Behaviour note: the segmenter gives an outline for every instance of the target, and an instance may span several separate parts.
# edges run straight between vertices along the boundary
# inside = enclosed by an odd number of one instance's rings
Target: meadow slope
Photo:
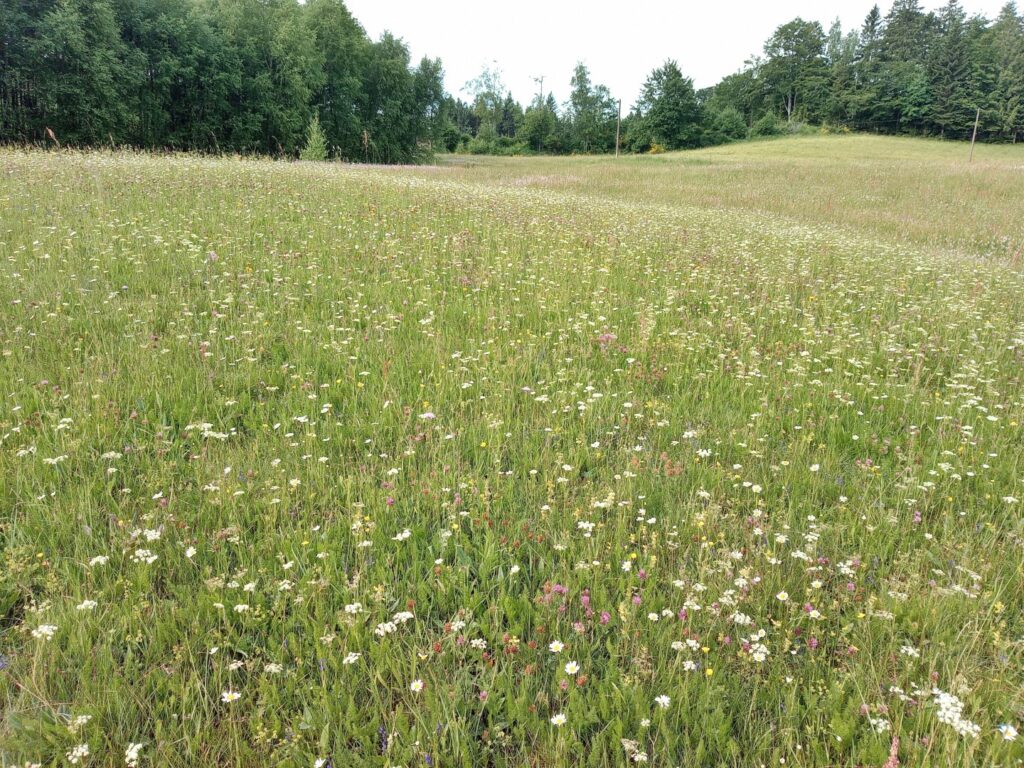
[[[882,766],[893,751],[904,766],[1021,765],[1024,721],[1024,481],[1024,279],[1019,201],[1024,153],[983,146],[969,168],[945,145],[894,139],[827,138],[742,145],[660,158],[483,160],[424,169],[108,154],[0,152],[0,760],[4,765],[459,766]]]
[[[863,135],[825,135],[737,143],[703,150],[654,156],[516,159],[448,157],[457,167],[450,172],[465,180],[533,186],[639,202],[748,211],[825,228],[841,228],[885,240],[969,253],[983,253],[1018,263],[1024,258],[1024,218],[1020,211],[1024,191],[1024,146],[977,145],[972,163],[968,164],[968,146],[963,143]]]

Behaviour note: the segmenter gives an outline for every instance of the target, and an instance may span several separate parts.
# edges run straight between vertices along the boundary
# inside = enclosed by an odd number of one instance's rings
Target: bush
[[[706,146],[712,146],[746,138],[748,131],[746,123],[741,113],[733,107],[729,106],[719,111],[710,113],[710,119],[701,139],[701,145]]]
[[[644,153],[650,149],[654,138],[645,119],[631,115],[625,118],[622,125],[623,147],[627,152]]]
[[[494,149],[493,142],[479,136],[473,138],[467,142],[466,148],[469,153],[479,155],[492,154]]]
[[[310,161],[325,161],[328,156],[326,137],[319,122],[318,116],[314,114],[308,125],[306,143],[300,153],[300,159]]]
[[[819,133],[819,129],[801,120],[801,121],[794,120],[788,123],[784,124],[785,132],[789,135],[815,135]]]
[[[750,137],[756,137],[775,136],[783,133],[784,127],[783,123],[772,113],[767,113],[755,122],[750,131]]]
[[[459,146],[462,136],[456,126],[449,122],[444,127],[441,133],[441,141],[446,151],[450,152],[454,152]]]
[[[514,156],[531,155],[535,154],[526,143],[518,141],[514,141],[506,145],[500,144],[495,150],[495,154],[501,156]]]
[[[657,154],[661,154],[666,152],[666,148],[662,145],[658,143],[652,143],[649,148],[648,153],[653,155]]]
[[[534,154],[527,143],[508,137],[499,137],[490,139],[478,136],[469,140],[465,146],[465,151],[470,154],[481,155],[510,156]]]

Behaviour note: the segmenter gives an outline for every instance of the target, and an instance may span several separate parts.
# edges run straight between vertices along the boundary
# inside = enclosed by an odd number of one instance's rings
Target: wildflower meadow
[[[475,159],[408,169],[129,153],[0,151],[0,764],[7,766],[252,766],[434,768],[605,766],[1020,766],[1024,760],[1024,380],[1024,156],[1018,147],[981,147],[970,165],[960,145],[866,137],[825,137],[762,142],[680,155],[622,158]]]

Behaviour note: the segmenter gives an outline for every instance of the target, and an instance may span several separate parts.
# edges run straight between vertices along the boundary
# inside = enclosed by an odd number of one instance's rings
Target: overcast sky
[[[553,91],[560,104],[567,98],[572,69],[579,59],[589,67],[594,82],[608,85],[614,97],[622,99],[624,112],[633,104],[647,74],[667,58],[674,58],[698,88],[713,85],[724,76],[738,70],[752,53],[760,52],[764,41],[777,26],[797,16],[820,21],[825,29],[838,16],[845,29],[860,26],[874,0],[703,0],[626,0],[612,3],[604,0],[513,0],[507,3],[482,0],[346,0],[346,5],[374,40],[386,29],[406,41],[416,62],[424,55],[442,58],[448,90],[455,95],[486,66],[496,61],[506,86],[525,105],[539,89],[533,78],[544,76],[544,91]],[[1005,0],[961,0],[968,14],[979,13],[993,19]],[[934,10],[943,1],[924,0],[923,5]],[[884,15],[892,0],[879,2]]]

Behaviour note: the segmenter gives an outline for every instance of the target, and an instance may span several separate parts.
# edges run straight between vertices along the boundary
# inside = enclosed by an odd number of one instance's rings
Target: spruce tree
[[[877,3],[872,8],[864,20],[859,37],[853,65],[855,83],[851,108],[854,126],[866,130],[878,130],[878,98],[881,85],[879,52],[884,23]]]
[[[922,131],[926,127],[931,101],[928,64],[935,37],[935,17],[924,12],[918,0],[896,0],[886,17],[879,45],[879,82],[874,117],[879,127],[887,131],[897,133]]]
[[[927,118],[941,137],[949,135],[962,139],[973,120],[974,112],[971,96],[971,69],[965,33],[965,15],[957,0],[949,0],[938,15],[939,29],[935,47],[931,54],[929,62],[929,80],[932,99]]]
[[[1017,13],[1016,5],[1009,1],[1002,9],[991,29],[991,48],[995,72],[991,103],[995,128],[1001,137],[1016,143],[1024,132],[1024,20]]]
[[[306,136],[306,142],[300,153],[300,159],[308,161],[323,161],[327,159],[328,155],[328,150],[326,138],[318,117],[315,113],[309,123]]]

